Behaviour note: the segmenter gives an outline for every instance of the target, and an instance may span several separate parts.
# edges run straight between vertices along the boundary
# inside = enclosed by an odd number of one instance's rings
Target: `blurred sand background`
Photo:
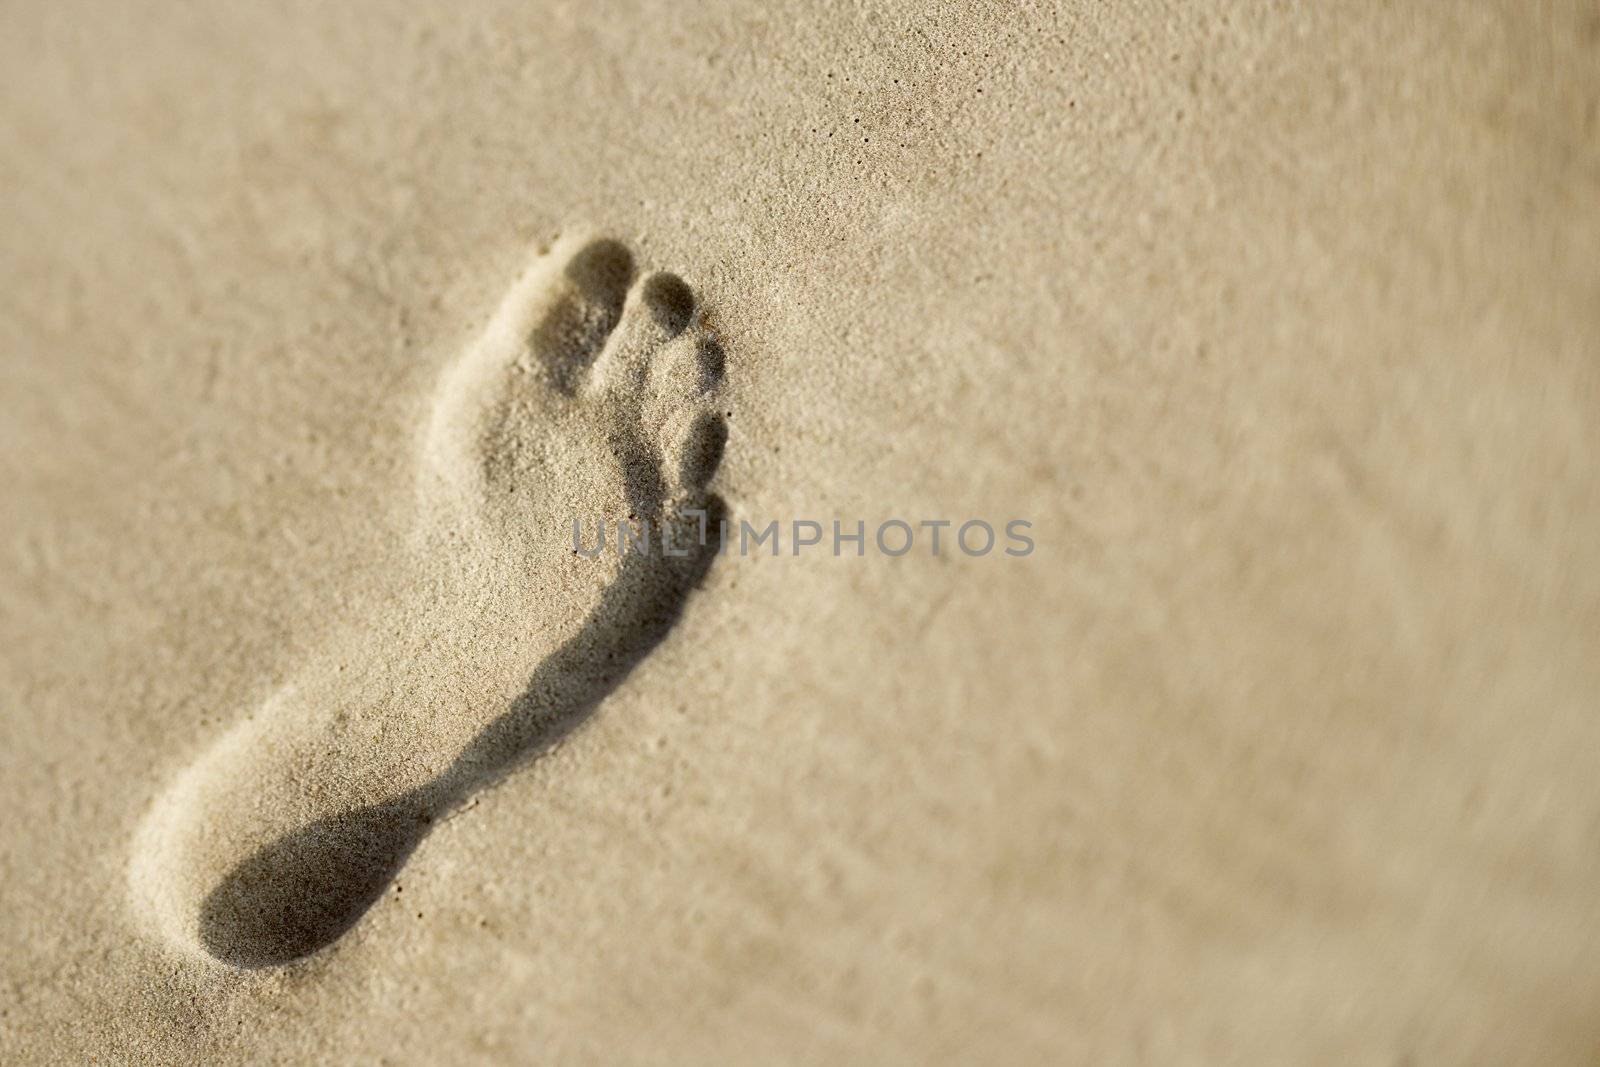
[[[1600,18],[1593,3],[772,4],[110,4],[8,3],[0,20],[0,902],[0,1056],[6,1063],[1037,1062],[1087,1063],[1582,1064],[1600,1057]],[[388,897],[332,949],[285,970],[197,967],[131,921],[126,874],[134,828],[168,781],[294,671],[384,571],[411,505],[409,444],[431,384],[537,243],[579,223],[616,235],[694,285],[727,339],[732,435],[719,486],[737,513],[757,518],[1030,518],[1039,548],[1031,558],[725,559],[669,637],[576,736],[428,837]]]

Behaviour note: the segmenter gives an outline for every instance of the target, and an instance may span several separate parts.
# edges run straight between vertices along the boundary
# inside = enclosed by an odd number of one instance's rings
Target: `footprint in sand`
[[[659,272],[636,282],[633,257],[620,242],[567,240],[536,260],[515,284],[481,335],[444,374],[419,440],[418,515],[413,564],[375,614],[381,628],[332,641],[300,673],[181,775],[155,804],[137,834],[130,863],[132,898],[159,930],[178,945],[241,968],[283,965],[331,944],[374,903],[433,824],[476,792],[548,748],[584,719],[667,633],[714,557],[723,504],[706,490],[728,436],[710,401],[722,377],[723,356],[682,280]],[[581,556],[572,549],[572,524],[632,518],[656,531],[650,551]],[[662,549],[661,530],[669,530],[672,555]]]

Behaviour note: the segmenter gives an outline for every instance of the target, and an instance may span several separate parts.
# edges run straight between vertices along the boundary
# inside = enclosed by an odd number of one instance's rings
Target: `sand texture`
[[[0,20],[0,1064],[932,1063],[1578,1065],[1600,1062],[1600,20],[1593,2],[812,3],[165,4],[16,1]],[[649,527],[657,551],[574,550],[572,522]],[[696,523],[780,527],[779,554],[701,546]],[[973,519],[999,532],[982,555],[957,535]],[[902,555],[874,537],[897,520],[915,535]]]

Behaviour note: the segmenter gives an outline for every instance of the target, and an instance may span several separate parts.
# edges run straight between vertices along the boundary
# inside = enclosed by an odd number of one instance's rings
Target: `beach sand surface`
[[[0,21],[0,806],[0,1059],[7,1063],[743,1063],[1588,1064],[1600,1047],[1600,19],[1591,3],[846,4],[517,2],[167,5],[11,3]],[[549,751],[450,807],[347,934],[288,966],[233,967],[192,940],[194,902],[255,820],[416,784],[512,692],[541,636],[578,621],[597,591],[553,564],[523,591],[496,553],[522,536],[513,520],[453,541],[418,476],[446,381],[537,254],[610,237],[646,271],[681,276],[727,361],[714,401],[727,443],[711,486],[735,519],[866,523],[869,550],[719,558],[638,662]],[[1030,521],[1033,554],[879,553],[870,532],[885,521]],[[564,464],[578,454],[540,418],[517,416],[511,451]],[[214,852],[161,851],[175,818]],[[500,695],[412,703],[458,683]]]

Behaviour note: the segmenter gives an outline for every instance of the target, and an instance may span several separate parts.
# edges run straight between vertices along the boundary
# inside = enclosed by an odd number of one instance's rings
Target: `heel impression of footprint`
[[[320,661],[269,699],[177,777],[151,808],[133,843],[129,872],[134,904],[175,946],[242,969],[287,965],[335,942],[378,900],[431,828],[481,790],[545,751],[585,720],[669,632],[714,559],[717,548],[690,535],[677,539],[687,553],[639,552],[598,560],[574,558],[570,520],[619,516],[667,530],[695,511],[715,530],[727,513],[709,487],[728,436],[714,404],[726,361],[687,284],[670,273],[637,274],[633,254],[618,241],[566,238],[537,258],[517,280],[483,330],[444,372],[419,435],[418,543],[474,554],[466,576],[446,597],[460,600],[459,616],[399,639],[390,654],[359,670]],[[497,613],[509,626],[537,630],[547,641],[525,663],[486,665],[472,629]],[[419,754],[391,724],[422,714],[448,721]],[[494,697],[475,694],[476,678],[499,672],[512,681]],[[340,759],[368,759],[370,767],[338,765]]]

